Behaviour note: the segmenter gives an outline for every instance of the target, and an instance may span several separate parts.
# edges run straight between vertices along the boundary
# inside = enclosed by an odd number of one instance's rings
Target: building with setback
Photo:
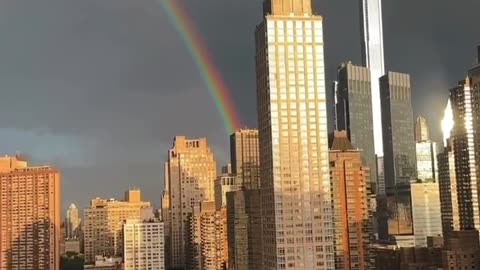
[[[259,131],[260,162],[263,233],[263,270],[292,269],[326,270],[335,268],[334,261],[333,230],[328,155],[327,109],[324,66],[323,25],[322,17],[314,14],[311,5],[311,0],[266,0],[264,4],[264,19],[256,28],[256,58],[257,108]]]

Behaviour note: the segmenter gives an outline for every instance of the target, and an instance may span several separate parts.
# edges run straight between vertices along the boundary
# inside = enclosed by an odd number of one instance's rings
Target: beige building
[[[141,201],[141,194],[139,189],[131,189],[125,193],[125,197],[123,201],[112,199],[106,199],[98,198],[91,200],[90,208],[84,209],[84,245],[85,259],[86,263],[95,263],[95,256],[100,255],[113,257],[118,256],[122,256],[123,252],[123,233],[122,229],[124,221],[128,219],[139,219],[142,214],[142,209],[150,208],[150,202]]]
[[[242,179],[244,186],[248,189],[254,189],[259,188],[259,156],[258,133],[258,129],[239,129],[230,135],[230,149],[232,173]]]
[[[297,269],[320,270],[334,269],[333,223],[332,223],[327,120],[327,112],[324,68],[323,17],[314,14],[311,7],[311,0],[270,0],[264,2],[264,20],[256,28],[256,53],[257,105],[259,132],[260,160],[263,224],[263,269]]]
[[[442,227],[441,210],[439,186],[437,182],[421,182],[419,183],[411,183],[410,187],[411,189],[412,211],[413,226],[415,242],[415,247],[427,247],[427,237],[439,236],[442,235]]]
[[[176,267],[181,268],[185,267],[185,245],[187,242],[185,235],[188,228],[188,216],[193,213],[193,208],[203,201],[214,201],[214,181],[216,177],[216,162],[213,153],[207,143],[206,138],[194,139],[187,139],[182,136],[175,136],[172,148],[168,151],[168,159],[165,165],[165,185],[162,200],[162,214],[165,225],[166,241],[166,267]]]
[[[228,263],[227,228],[226,212],[225,208],[216,211],[215,202],[203,202],[198,206],[194,207],[194,212],[189,215],[189,228],[188,235],[189,241],[186,249],[187,263],[185,269],[194,270],[217,270],[226,269]]]
[[[164,253],[164,224],[157,220],[128,219],[123,227],[124,255],[124,270],[165,270]]]
[[[60,172],[50,167],[28,167],[27,162],[19,156],[6,156],[0,158],[0,269],[4,270],[17,269],[53,270],[59,270],[61,232],[60,231],[61,222],[60,201]]]
[[[219,209],[223,207],[226,207],[227,202],[226,200],[226,196],[227,192],[229,192],[238,191],[242,189],[242,183],[241,178],[233,175],[221,175],[219,176],[218,176],[214,183],[215,187],[215,198],[216,208]]]
[[[371,269],[369,249],[370,241],[373,237],[372,226],[372,214],[369,210],[370,182],[370,172],[368,167],[362,165],[361,151],[355,148],[348,139],[346,131],[335,131],[333,142],[330,152],[330,161],[332,192],[332,198],[334,222],[335,242],[335,259],[336,269],[353,270],[364,270]]]
[[[93,264],[88,264],[84,266],[84,270],[123,270],[123,263],[122,265],[123,258],[121,257],[105,257],[100,255],[96,255],[94,259]]]

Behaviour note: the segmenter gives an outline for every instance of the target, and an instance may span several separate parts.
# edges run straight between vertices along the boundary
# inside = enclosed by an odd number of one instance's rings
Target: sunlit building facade
[[[230,135],[230,148],[232,173],[238,177],[242,182],[246,189],[258,189],[260,184],[259,179],[260,174],[259,167],[259,156],[258,133],[258,129],[239,129]]]
[[[260,155],[263,234],[263,269],[307,269],[311,270],[334,269],[333,226],[332,221],[328,150],[327,111],[324,66],[323,22],[321,17],[312,13],[311,0],[292,1],[284,0],[270,0],[264,2],[264,21],[257,26],[256,39],[257,108],[258,116]]]
[[[219,209],[223,207],[226,207],[227,202],[226,197],[227,192],[229,192],[238,191],[242,189],[242,183],[241,178],[234,175],[219,175],[215,180],[214,186],[215,192],[215,200],[216,208]]]
[[[440,204],[439,187],[437,182],[420,182],[411,184],[411,189],[412,211],[415,242],[415,247],[427,247],[427,237],[432,236],[438,236],[442,235],[441,205]]]
[[[78,231],[80,228],[80,221],[78,208],[74,205],[76,204],[71,204],[67,210],[66,215],[65,225],[66,237],[68,239],[75,239],[77,238],[79,233]]]
[[[84,243],[85,261],[88,263],[95,263],[95,257],[99,255],[111,257],[121,257],[123,254],[123,224],[126,219],[140,219],[142,215],[142,210],[151,206],[150,202],[145,202],[141,200],[141,194],[139,189],[131,189],[126,192],[124,200],[108,199],[96,198],[91,200],[90,207],[84,210]]]
[[[214,191],[214,182],[217,175],[216,170],[216,162],[213,153],[208,144],[206,138],[192,139],[188,139],[183,136],[175,136],[172,148],[168,151],[168,159],[164,166],[165,170],[165,183],[162,200],[162,214],[165,225],[166,243],[166,268],[184,268],[186,264],[185,246],[188,241],[185,234],[188,230],[188,219],[194,208],[204,201],[210,201],[214,202],[215,198]]]
[[[361,28],[361,32],[363,36],[362,43],[362,57],[363,65],[369,68],[371,72],[371,89],[372,105],[373,125],[375,144],[375,152],[377,156],[383,156],[383,151],[382,118],[382,114],[380,96],[380,89],[379,78],[385,74],[384,54],[383,35],[382,2],[381,0],[360,0],[361,5],[360,10],[361,11],[360,18],[362,19]]]
[[[164,230],[163,223],[156,220],[127,219],[123,227],[123,242],[124,252],[123,256],[124,260],[124,270],[165,270],[164,255]]]
[[[372,266],[370,261],[371,257],[369,250],[371,241],[373,236],[372,227],[372,214],[369,207],[369,197],[370,193],[369,180],[369,168],[363,165],[361,157],[361,151],[354,147],[348,139],[345,131],[335,131],[333,141],[330,152],[330,160],[332,191],[333,214],[335,238],[335,263],[336,269],[353,270],[364,270],[371,269]]]
[[[61,233],[60,232],[61,221],[60,202],[60,172],[50,167],[28,167],[27,161],[19,156],[0,157],[0,269],[4,270],[11,269],[59,270]]]

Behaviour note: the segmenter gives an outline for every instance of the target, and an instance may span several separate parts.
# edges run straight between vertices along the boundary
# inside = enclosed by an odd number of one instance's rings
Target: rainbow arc
[[[209,93],[222,120],[227,135],[231,134],[236,128],[240,127],[240,121],[228,88],[219,71],[216,67],[203,41],[197,33],[192,23],[183,9],[180,5],[179,0],[159,0],[167,14],[169,19],[186,46],[192,58],[204,81]]]

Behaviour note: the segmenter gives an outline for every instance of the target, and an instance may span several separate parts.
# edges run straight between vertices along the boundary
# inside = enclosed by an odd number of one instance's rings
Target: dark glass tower
[[[336,110],[337,126],[338,130],[346,130],[348,134],[348,139],[358,148],[362,150],[361,155],[362,163],[370,168],[370,181],[373,194],[377,192],[377,180],[375,150],[373,130],[371,95],[371,77],[369,69],[364,67],[354,65],[349,62],[341,65],[338,70],[337,100]]]

